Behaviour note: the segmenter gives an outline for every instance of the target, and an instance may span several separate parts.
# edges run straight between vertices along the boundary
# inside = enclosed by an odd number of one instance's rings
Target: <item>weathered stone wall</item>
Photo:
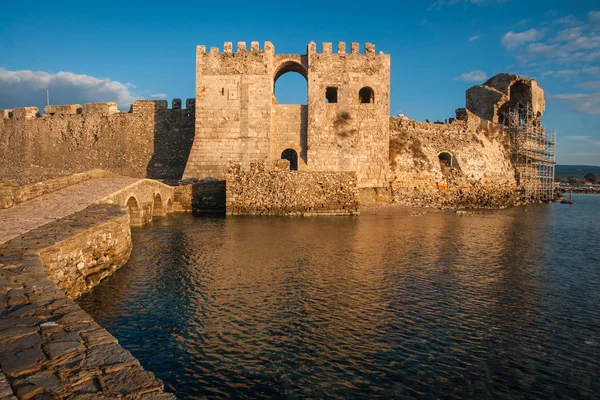
[[[231,166],[228,175],[226,189],[227,215],[292,215],[303,216],[326,215],[355,215],[359,214],[358,205],[358,192],[356,174],[352,172],[322,172],[290,171],[285,161],[277,163],[281,169],[267,170],[263,164],[252,165],[248,170],[243,170],[239,164]]]
[[[459,110],[458,115],[466,120],[456,120],[449,124],[436,124],[419,122],[405,118],[392,118],[390,122],[390,152],[391,174],[390,185],[394,202],[407,205],[435,207],[502,207],[513,204],[516,199],[515,192],[516,188],[515,171],[507,154],[508,134],[504,127],[489,121],[482,120],[475,115],[464,110]],[[445,154],[450,156],[450,162],[445,161]]]
[[[340,42],[336,53],[332,53],[332,43],[323,43],[322,52],[317,53],[315,42],[308,45],[308,166],[311,171],[356,171],[359,187],[386,187],[388,182],[389,108],[390,82],[390,56],[385,54],[376,54],[374,45],[366,43],[364,53],[360,55],[358,43],[352,43],[350,51],[346,53],[346,43]],[[326,88],[335,88],[337,92],[337,103],[326,102]],[[372,97],[365,103],[361,102],[360,91],[372,89]]]
[[[353,43],[348,53],[344,43],[339,43],[337,53],[333,54],[331,43],[323,43],[323,51],[317,54],[315,42],[309,43],[306,55],[292,54],[275,54],[273,45],[267,41],[261,51],[257,42],[252,42],[250,50],[241,41],[233,53],[231,42],[225,44],[223,53],[214,47],[207,53],[204,46],[197,46],[196,74],[196,135],[183,178],[226,178],[229,162],[239,162],[245,169],[255,162],[263,162],[270,166],[289,148],[297,152],[299,170],[322,171],[357,171],[359,187],[387,186],[387,159],[389,139],[389,95],[390,55],[376,54],[374,45],[366,43],[364,54],[359,54],[358,43]],[[308,82],[308,105],[278,105],[274,96],[274,86],[278,78],[288,72],[300,73]],[[325,100],[328,89],[336,92],[335,99]],[[366,100],[361,102],[361,89],[367,91]]]
[[[274,48],[269,42],[265,43],[264,50],[259,50],[256,42],[252,43],[251,49],[247,50],[245,43],[239,42],[237,52],[232,52],[232,43],[226,43],[223,52],[213,46],[208,54],[204,46],[196,46],[196,123],[194,144],[183,177],[188,178],[200,178],[210,177],[222,179],[226,176],[229,162],[240,162],[247,167],[251,162],[269,161],[270,141],[271,108],[273,88],[272,60],[274,55]]]
[[[156,101],[140,100],[135,102],[130,113],[119,113],[115,103],[100,103],[46,107],[46,113],[40,116],[36,107],[30,107],[21,109],[3,110],[0,114],[0,175],[4,179],[13,180],[20,185],[78,173],[97,168],[132,177],[173,178],[177,179],[181,177],[193,139],[194,121],[194,100],[190,99],[186,109],[180,109],[181,102],[173,101],[179,108],[167,109],[167,101]]]
[[[69,298],[74,299],[95,286],[103,279],[125,264],[129,258],[132,248],[130,224],[130,219],[128,213],[121,213],[122,215],[99,224],[77,235],[43,250],[39,254],[49,277]]]
[[[33,230],[0,246],[0,367],[17,399],[48,398],[58,399],[71,398],[112,398],[171,399],[175,396],[163,392],[163,383],[150,372],[145,371],[130,353],[119,346],[116,339],[100,326],[57,286],[56,282],[69,291],[72,298],[95,281],[93,269],[103,265],[109,270],[126,262],[131,246],[127,214],[118,205],[93,205],[82,211]],[[64,251],[67,262],[64,266],[57,256]],[[91,254],[86,250],[80,253],[76,248],[84,246],[92,247]],[[73,290],[66,285],[69,281],[80,289]],[[62,278],[73,273],[78,277],[70,280]],[[88,272],[86,281],[78,275]],[[83,262],[83,268],[77,268]]]

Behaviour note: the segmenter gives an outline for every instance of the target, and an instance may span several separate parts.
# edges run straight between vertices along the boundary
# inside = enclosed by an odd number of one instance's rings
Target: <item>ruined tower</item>
[[[245,169],[253,162],[264,162],[270,167],[276,159],[285,158],[298,160],[291,165],[305,171],[356,171],[359,187],[387,187],[389,135],[390,55],[376,54],[374,45],[366,43],[362,54],[357,43],[352,43],[348,53],[344,42],[337,43],[337,52],[333,52],[331,43],[323,43],[320,54],[314,41],[308,45],[306,54],[276,54],[271,42],[265,42],[263,49],[254,41],[248,50],[244,42],[239,42],[235,53],[231,43],[225,43],[222,53],[216,47],[207,52],[204,46],[197,46],[196,77],[196,124],[194,142],[183,178],[225,178],[230,161],[240,162]],[[306,105],[278,104],[274,94],[275,82],[283,75],[290,72],[298,73],[306,79],[308,96]]]

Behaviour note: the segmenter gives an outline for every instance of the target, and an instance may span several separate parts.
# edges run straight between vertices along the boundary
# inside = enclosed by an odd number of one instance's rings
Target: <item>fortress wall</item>
[[[239,164],[232,166],[227,177],[226,190],[226,210],[228,215],[284,215],[301,216],[334,215],[358,215],[358,194],[356,174],[352,172],[323,172],[289,171],[289,161],[281,160],[276,163],[278,168],[270,171],[266,170],[264,164],[252,165],[249,170],[243,170]]]
[[[212,177],[222,179],[226,176],[229,162],[236,161],[248,167],[251,162],[268,161],[270,149],[270,136],[272,81],[272,62],[274,50],[270,43],[266,41],[264,50],[259,50],[258,44],[253,42],[249,51],[244,42],[239,42],[237,51],[233,52],[231,43],[225,43],[223,53],[217,48],[213,48],[207,53],[204,46],[197,46],[196,63],[196,123],[194,143],[183,178],[199,178]]]
[[[390,185],[394,201],[405,205],[443,207],[502,207],[512,204],[515,200],[514,192],[516,188],[515,173],[508,155],[508,134],[502,126],[491,122],[482,120],[468,111],[466,120],[456,120],[449,124],[436,124],[419,122],[405,118],[391,118],[390,123]],[[447,167],[439,158],[439,154],[446,152],[452,156],[452,167]]]
[[[166,101],[139,100],[133,105],[131,113],[119,113],[115,103],[98,103],[79,105],[47,106],[45,115],[39,115],[37,107],[8,110],[1,113],[0,124],[0,176],[21,185],[95,169],[102,169],[115,173],[135,177],[180,178],[193,139],[194,109],[168,109]]]
[[[322,52],[318,54],[315,44],[311,43],[308,48],[309,82],[308,161],[309,169],[317,171],[356,171],[359,187],[386,187],[388,178],[387,160],[389,137],[390,55],[376,54],[374,45],[366,43],[364,54],[358,54],[358,43],[352,43],[350,53],[346,53],[345,43],[339,43],[337,53],[333,53],[331,43],[323,43]],[[373,90],[374,97],[371,102],[361,104],[360,91],[365,87]],[[325,103],[327,87],[337,88],[337,103]]]

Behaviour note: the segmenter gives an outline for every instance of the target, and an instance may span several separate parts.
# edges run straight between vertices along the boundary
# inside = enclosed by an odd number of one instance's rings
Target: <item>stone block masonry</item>
[[[508,133],[503,126],[482,119],[464,109],[459,109],[456,114],[463,120],[456,120],[448,124],[425,123],[403,118],[392,118],[390,122],[391,139],[390,146],[391,177],[390,182],[391,194],[394,202],[409,206],[439,207],[446,208],[500,208],[514,204],[517,199],[516,192],[515,172],[505,147],[508,143]]]
[[[248,51],[245,43],[239,42],[235,53],[231,42],[224,45],[223,52],[214,47],[207,52],[205,46],[198,46],[196,54],[196,121],[194,142],[183,178],[209,178],[224,179],[227,174],[229,162],[240,162],[244,169],[255,163],[264,163],[270,168],[276,160],[283,158],[294,159],[293,169],[305,171],[356,172],[358,187],[387,187],[388,169],[390,56],[382,53],[376,54],[374,45],[367,43],[363,54],[358,53],[358,44],[352,43],[350,54],[346,52],[346,43],[338,43],[337,53],[332,53],[332,43],[323,43],[321,53],[314,42],[309,43],[306,54],[276,54],[272,42],[265,42],[262,51],[254,41]],[[273,89],[278,79],[286,73],[297,73],[307,80],[307,105],[279,105]]]
[[[59,399],[80,398],[174,399],[173,395],[163,392],[163,383],[150,372],[144,370],[133,356],[119,345],[114,337],[96,323],[72,299],[95,284],[99,278],[127,262],[131,248],[128,213],[117,205],[95,204],[77,213],[35,229],[0,246],[0,367],[5,378],[0,375],[0,390],[7,393],[6,382],[18,399],[47,398]]]
[[[40,116],[36,107],[0,111],[0,177],[22,185],[64,176],[99,168],[118,174],[132,177],[162,179],[181,179],[194,137],[195,108],[193,99],[187,100],[185,109],[181,109],[181,100],[174,99],[175,108],[169,109],[166,101],[137,100],[129,113],[120,113],[115,103],[100,103],[51,106],[45,108],[46,113]]]
[[[252,164],[248,170],[243,170],[239,164],[230,167],[226,184],[226,209],[228,215],[268,215],[313,216],[321,215],[340,216],[358,215],[358,192],[356,174],[352,172],[315,172],[293,171],[281,169],[266,171],[265,164]]]

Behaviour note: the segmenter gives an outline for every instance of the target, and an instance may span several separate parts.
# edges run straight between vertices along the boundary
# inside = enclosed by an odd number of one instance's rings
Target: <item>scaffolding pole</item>
[[[555,156],[556,134],[554,130],[543,127],[539,118],[535,116],[530,107],[519,106],[509,110],[508,119],[505,123],[509,129],[511,142],[510,151],[511,159],[516,170],[517,184],[521,190],[524,201],[551,201],[554,196]]]

